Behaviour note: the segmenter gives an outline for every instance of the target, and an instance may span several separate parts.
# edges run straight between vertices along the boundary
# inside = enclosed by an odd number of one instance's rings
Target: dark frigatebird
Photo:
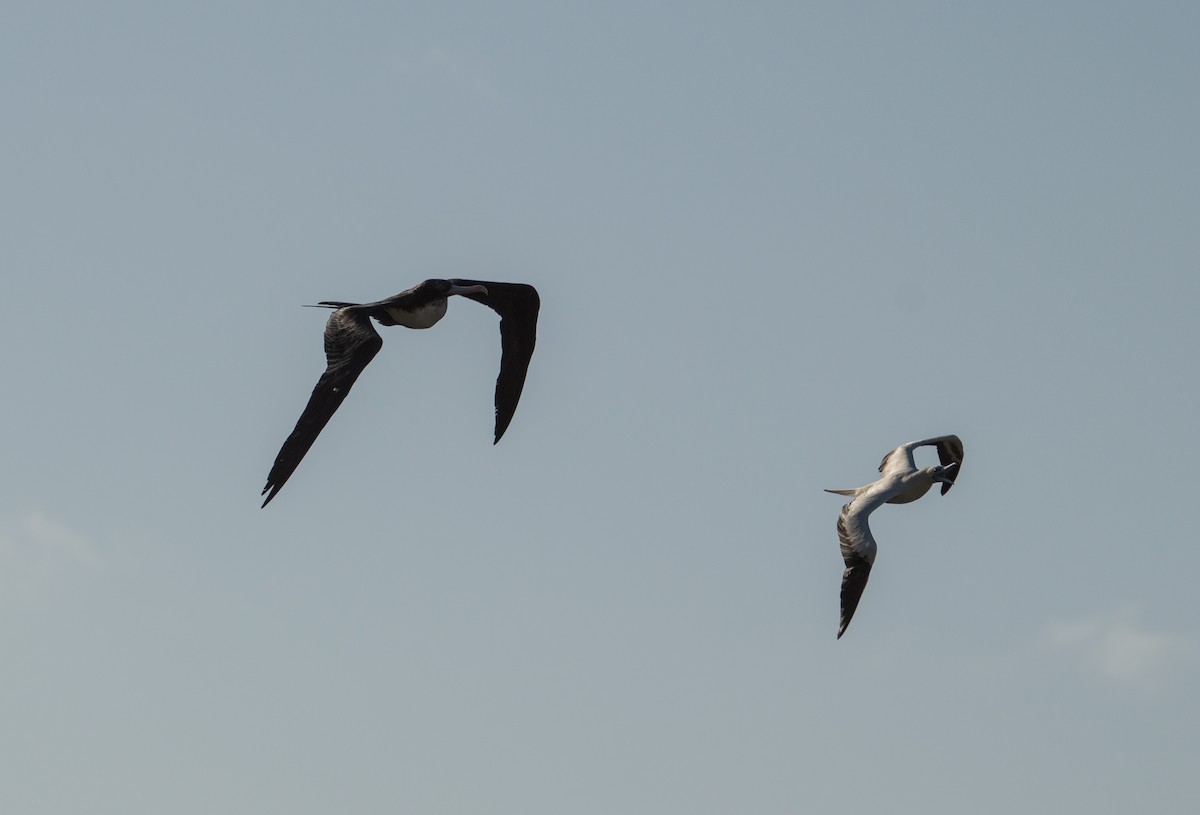
[[[954,483],[964,457],[963,444],[956,435],[947,435],[900,445],[884,457],[879,467],[881,478],[871,484],[848,490],[825,490],[835,494],[853,496],[852,500],[842,507],[837,524],[840,547],[845,565],[841,589],[841,605],[838,638],[844,633],[856,609],[867,582],[876,554],[877,546],[868,524],[868,516],[883,503],[908,503],[921,498],[934,483],[941,483],[941,494],[945,495]],[[914,449],[935,444],[941,464],[917,469],[914,459]]]
[[[385,326],[398,325],[415,329],[431,328],[446,314],[449,296],[459,295],[488,306],[499,314],[502,346],[501,366],[495,389],[495,443],[499,441],[514,416],[536,342],[536,328],[540,301],[537,291],[531,285],[456,279],[431,279],[385,300],[363,304],[324,300],[318,305],[334,309],[328,320],[323,337],[327,365],[295,427],[280,450],[263,489],[265,507],[283,487],[362,372],[382,347],[382,339],[371,323],[371,318]]]

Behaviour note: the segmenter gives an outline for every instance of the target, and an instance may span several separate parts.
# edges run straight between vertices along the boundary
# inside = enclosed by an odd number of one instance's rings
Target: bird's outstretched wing
[[[339,407],[360,374],[382,347],[382,340],[372,325],[366,311],[352,305],[345,304],[330,315],[323,338],[328,366],[314,388],[307,404],[295,427],[280,449],[262,492],[266,497],[261,506],[266,506],[288,480],[329,420]]]
[[[452,283],[462,286],[483,285],[488,293],[470,293],[463,296],[488,306],[499,314],[502,345],[501,366],[495,389],[495,427],[494,444],[500,440],[512,420],[520,398],[535,345],[540,298],[534,286],[523,284],[454,279]]]
[[[877,547],[868,525],[868,516],[871,508],[856,507],[853,501],[843,506],[837,522],[837,529],[841,551],[846,567],[842,579],[840,599],[840,617],[837,638],[841,637],[850,623],[866,585],[876,555]]]

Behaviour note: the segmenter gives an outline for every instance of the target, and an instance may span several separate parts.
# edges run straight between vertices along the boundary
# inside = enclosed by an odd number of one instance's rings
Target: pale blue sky
[[[1199,635],[1194,522],[1200,234],[1198,7],[1184,3],[107,3],[8,3],[0,30],[0,268],[4,268],[6,375],[0,505],[0,810],[23,815],[389,812],[476,814],[1197,812]],[[492,447],[492,389],[500,352],[494,314],[463,300],[430,332],[385,329],[383,349],[278,499],[259,510],[264,476],[322,369],[320,299],[377,300],[435,275],[532,282],[543,295],[540,341],[518,413],[502,443]],[[873,517],[881,551],[848,635],[835,641],[841,566],[834,528],[840,500],[820,490],[864,484],[895,444],[947,432],[962,436],[967,459],[956,489]]]

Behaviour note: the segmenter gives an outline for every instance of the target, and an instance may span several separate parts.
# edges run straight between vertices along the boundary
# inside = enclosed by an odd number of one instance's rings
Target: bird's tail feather
[[[351,302],[337,301],[321,301],[317,304],[304,304],[304,307],[322,307],[334,309],[351,306],[361,305],[360,304]]]
[[[859,490],[856,488],[854,489],[825,489],[824,491],[835,494],[849,496],[855,496]]]

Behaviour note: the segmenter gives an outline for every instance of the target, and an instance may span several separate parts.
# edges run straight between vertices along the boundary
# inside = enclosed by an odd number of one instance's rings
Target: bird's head
[[[933,482],[943,484],[941,492],[944,495],[954,483],[954,479],[957,473],[958,463],[952,463],[946,466],[938,465],[928,468]]]

